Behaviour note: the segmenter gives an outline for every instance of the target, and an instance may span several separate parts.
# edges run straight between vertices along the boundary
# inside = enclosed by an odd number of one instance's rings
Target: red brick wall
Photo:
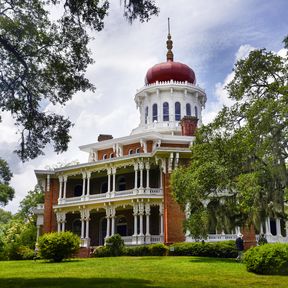
[[[176,242],[181,242],[185,240],[183,229],[183,222],[185,218],[185,214],[184,213],[174,199],[171,193],[170,182],[170,174],[166,173],[163,178],[164,196],[164,243],[169,244]]]
[[[189,144],[180,144],[166,143],[161,143],[161,147],[170,147],[185,148],[189,148]]]
[[[136,149],[138,148],[140,149],[140,153],[143,153],[143,149],[140,144],[139,142],[137,143],[135,143],[128,145],[123,146],[123,155],[129,155],[129,150],[131,149],[133,150],[133,154],[136,153]]]
[[[152,152],[153,145],[153,141],[147,141],[147,151],[148,153]]]
[[[50,182],[50,191],[46,191],[45,193],[44,206],[45,207],[44,212],[44,219],[43,232],[46,233],[54,231],[58,231],[57,230],[56,216],[53,210],[53,205],[56,205],[58,202],[59,183],[59,179],[51,179]]]
[[[107,159],[111,158],[110,157],[110,154],[113,153],[114,153],[114,157],[115,157],[115,153],[113,152],[113,148],[108,148],[110,149],[106,149],[98,151],[98,159],[101,160],[103,159],[104,154],[107,154]]]
[[[244,244],[244,249],[246,250],[257,245],[256,239],[255,230],[254,226],[249,226],[251,227],[244,226],[242,229],[243,238]]]

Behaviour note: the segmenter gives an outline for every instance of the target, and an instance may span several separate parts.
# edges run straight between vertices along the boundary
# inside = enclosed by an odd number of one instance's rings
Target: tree
[[[5,160],[0,158],[0,205],[4,205],[3,206],[7,205],[8,201],[13,199],[15,191],[14,190],[10,185],[9,187],[9,183],[13,174],[12,174],[6,161]]]
[[[37,204],[44,203],[44,194],[40,186],[38,185],[36,185],[34,189],[34,190],[29,191],[22,201],[20,202],[18,214],[17,216],[21,218],[25,221],[27,221],[31,220],[34,213],[33,209],[37,207]]]
[[[0,110],[10,112],[13,117],[21,135],[20,146],[16,152],[23,161],[34,158],[42,154],[47,143],[53,143],[54,150],[59,153],[67,150],[69,139],[70,141],[69,131],[72,125],[69,119],[57,114],[46,111],[48,103],[64,105],[78,91],[94,90],[94,86],[85,76],[85,72],[88,66],[93,63],[88,46],[90,38],[88,34],[89,28],[99,32],[104,26],[104,18],[108,13],[109,1],[71,0],[35,0],[31,1],[15,0],[5,0],[0,2]],[[120,2],[124,5],[124,16],[131,22],[138,18],[142,21],[148,21],[152,15],[158,14],[158,9],[154,4],[154,0],[132,0]],[[49,10],[54,6],[63,11],[62,16],[56,20],[52,20]]]
[[[192,155],[190,164],[175,171],[172,176],[172,186],[176,200],[182,205],[190,204],[190,217],[197,223],[197,214],[203,208],[210,216],[210,220],[207,224],[214,222],[214,228],[223,229],[229,229],[246,224],[254,224],[257,229],[267,215],[274,217],[285,217],[284,203],[287,199],[288,179],[287,161],[288,155],[288,62],[288,56],[283,58],[271,52],[263,49],[252,51],[247,58],[237,62],[234,69],[235,74],[234,79],[226,87],[230,98],[236,102],[230,107],[224,107],[213,122],[199,129],[194,143],[192,147]]]

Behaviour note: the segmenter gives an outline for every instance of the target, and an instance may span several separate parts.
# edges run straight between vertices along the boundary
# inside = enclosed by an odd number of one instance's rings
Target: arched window
[[[107,159],[107,154],[104,154],[103,156],[103,160]]]
[[[154,103],[152,107],[152,119],[153,123],[154,121],[158,121],[158,108],[156,103]]]
[[[175,121],[180,121],[181,119],[181,106],[180,102],[176,102],[175,105]]]
[[[111,153],[110,156],[110,158],[114,158],[114,153]]]
[[[194,107],[195,111],[195,117],[198,118],[198,110],[197,106]]]
[[[148,122],[148,106],[146,106],[145,109],[145,124],[149,123]]]
[[[78,197],[82,195],[82,185],[76,185],[74,188],[74,196],[77,197]]]
[[[117,191],[122,191],[126,190],[126,181],[124,176],[122,176],[118,179],[117,188],[118,188]]]
[[[133,149],[129,149],[128,155],[129,154],[130,155],[134,154],[134,150]]]
[[[191,107],[190,103],[187,103],[186,106],[186,114],[187,116],[191,116]]]
[[[163,121],[169,121],[169,104],[168,102],[164,102],[163,105]]]
[[[140,152],[140,148],[137,148],[136,150],[136,154],[139,154]]]

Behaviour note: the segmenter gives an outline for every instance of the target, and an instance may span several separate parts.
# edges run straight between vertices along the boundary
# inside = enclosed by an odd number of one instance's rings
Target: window
[[[104,154],[102,159],[105,160],[103,159],[107,159],[107,154]]]
[[[198,110],[197,106],[194,107],[195,111],[195,117],[198,118]]]
[[[169,104],[168,102],[164,102],[163,105],[163,121],[169,121]]]
[[[145,109],[145,124],[149,123],[148,122],[148,106],[146,106]]]
[[[181,119],[181,106],[180,102],[176,102],[175,105],[175,119],[176,121],[180,121]]]
[[[158,108],[156,103],[154,103],[152,107],[152,114],[153,112],[152,118],[153,123],[154,121],[158,121]]]
[[[187,116],[191,116],[191,107],[190,103],[187,103],[186,106],[186,114]]]
[[[118,188],[117,191],[122,191],[126,190],[126,181],[124,176],[121,176],[118,180],[118,186],[117,184]]]
[[[139,154],[140,152],[140,148],[137,148],[136,150],[136,154]]]
[[[76,185],[74,188],[74,197],[78,197],[82,195],[82,185]]]
[[[114,153],[111,153],[110,156],[110,158],[114,158]]]

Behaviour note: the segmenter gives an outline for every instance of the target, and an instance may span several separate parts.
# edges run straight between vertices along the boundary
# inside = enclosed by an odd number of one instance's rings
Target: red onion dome
[[[166,62],[160,63],[155,65],[148,70],[146,74],[145,82],[146,86],[148,84],[156,83],[156,81],[169,81],[171,80],[184,82],[187,81],[187,82],[192,84],[196,84],[196,79],[194,71],[188,66],[185,64],[169,60]]]

